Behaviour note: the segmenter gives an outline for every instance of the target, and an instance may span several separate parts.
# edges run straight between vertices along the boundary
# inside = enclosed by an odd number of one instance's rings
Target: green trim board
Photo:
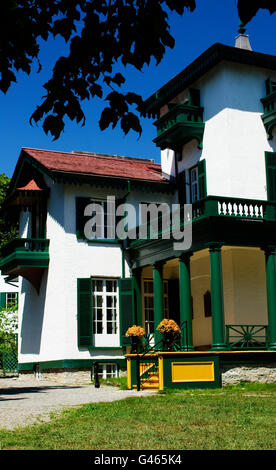
[[[126,358],[117,359],[119,358],[110,358],[100,359],[93,357],[90,359],[70,359],[47,361],[42,361],[23,363],[18,363],[19,371],[34,371],[35,366],[39,365],[41,370],[58,369],[90,369],[94,362],[105,363],[114,363],[118,364],[122,368],[126,367]],[[118,350],[118,348],[108,348],[111,349]]]
[[[275,244],[275,239],[276,221],[247,219],[232,217],[210,216],[200,218],[193,221],[193,242],[190,250],[194,252],[204,249],[209,248],[211,243],[218,243],[228,246],[240,246],[264,248]],[[164,239],[160,238],[138,242],[134,244],[130,244],[126,249],[126,253],[132,260],[132,268],[135,269],[150,265],[158,261],[163,261],[179,257],[183,253],[174,249],[174,239]]]
[[[3,274],[8,274],[15,269],[24,268],[46,268],[49,264],[49,247],[50,239],[20,238],[11,241],[2,248],[2,257],[0,265]]]
[[[192,86],[196,81],[210,70],[223,61],[228,61],[234,63],[243,64],[251,66],[259,67],[271,70],[276,70],[276,58],[275,56],[242,49],[218,43],[215,43],[204,52],[181,72],[174,77],[147,99],[145,100],[139,108],[143,116],[154,117],[158,117],[160,108],[184,90]]]

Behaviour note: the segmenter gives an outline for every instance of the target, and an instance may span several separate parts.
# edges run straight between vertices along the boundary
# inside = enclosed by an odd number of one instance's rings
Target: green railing
[[[184,218],[184,212],[182,209],[178,212],[171,213],[168,209],[165,215],[161,214],[136,227],[136,240],[131,241],[131,245],[144,240],[163,238],[168,238],[172,237],[174,229],[182,229],[185,224],[193,222],[206,217],[220,217],[256,221],[260,221],[264,220],[271,221],[276,221],[276,202],[272,202],[268,201],[242,198],[218,196],[207,196],[207,197],[194,202],[186,212]]]
[[[233,350],[246,350],[267,349],[268,345],[268,325],[226,325],[226,342],[228,349]]]
[[[261,117],[267,133],[267,136],[269,140],[273,138],[272,130],[276,124],[276,91],[272,91],[274,92],[270,93],[262,99],[261,100],[263,104],[264,108],[264,113]]]
[[[2,358],[0,358],[0,364],[2,368],[4,376],[6,374],[18,374],[19,369],[18,368],[18,363],[17,356],[16,354],[12,352],[8,352],[4,351],[3,353],[2,351]]]
[[[261,101],[263,104],[264,110],[264,114],[266,114],[276,111],[276,91],[275,91],[262,98]]]
[[[195,138],[199,141],[199,146],[201,149],[203,135],[205,126],[203,120],[203,109],[202,107],[190,104],[177,104],[171,106],[171,108],[156,121],[154,123],[157,129],[157,137],[153,141],[161,148],[173,148],[176,146],[182,145]]]
[[[259,200],[243,198],[218,196],[210,196],[195,202],[192,205],[192,220],[201,217],[218,216],[256,220],[276,220],[276,203],[263,200]]]
[[[157,120],[155,124],[157,128],[157,135],[159,136],[163,133],[175,126],[177,124],[188,124],[188,125],[196,123],[197,124],[203,124],[203,109],[199,106],[187,105],[183,104],[179,104],[171,108],[168,112],[163,115]]]
[[[31,252],[40,252],[47,253],[49,246],[49,239],[31,238],[18,238],[20,239],[15,239],[5,245],[1,250],[1,254],[4,259],[13,253],[18,252],[24,252],[28,253]]]

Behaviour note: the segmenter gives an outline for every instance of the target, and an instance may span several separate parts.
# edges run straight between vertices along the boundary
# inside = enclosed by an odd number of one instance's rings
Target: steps
[[[150,390],[159,390],[159,376],[158,365],[157,368],[155,363],[147,363],[149,364],[142,363],[140,366],[140,388],[141,390],[145,389]],[[155,368],[154,372],[149,372],[151,368]],[[137,389],[137,385],[133,385],[133,389]],[[146,374],[147,372],[147,377],[142,377]]]

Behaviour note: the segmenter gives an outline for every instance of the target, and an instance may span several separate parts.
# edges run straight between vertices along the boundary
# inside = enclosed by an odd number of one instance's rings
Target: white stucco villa
[[[161,166],[151,160],[81,152],[65,153],[23,147],[13,176],[6,204],[10,210],[17,211],[20,219],[20,238],[7,245],[2,252],[1,270],[8,277],[20,276],[20,313],[19,366],[22,373],[39,367],[42,373],[88,370],[98,361],[102,376],[116,375],[120,369],[128,369],[129,388],[136,386],[135,355],[130,354],[130,338],[125,336],[127,328],[134,324],[143,326],[149,336],[153,334],[152,345],[161,340],[155,328],[164,317],[174,319],[182,328],[181,343],[177,351],[152,350],[147,357],[147,364],[157,363],[159,370],[155,384],[156,388],[202,385],[219,385],[222,372],[238,366],[275,368],[276,358],[276,57],[251,51],[246,35],[240,35],[235,47],[215,44],[144,102],[141,110],[144,115],[155,119],[157,135],[154,141],[161,151]],[[192,244],[184,249],[176,250],[172,236],[164,237],[164,229],[160,228],[158,237],[143,238],[107,236],[113,215],[108,212],[107,197],[115,198],[116,206],[130,205],[135,208],[128,229],[140,225],[140,203],[191,204]],[[96,239],[92,237],[93,202],[103,207]],[[145,372],[148,366],[141,369],[141,378],[146,384]]]

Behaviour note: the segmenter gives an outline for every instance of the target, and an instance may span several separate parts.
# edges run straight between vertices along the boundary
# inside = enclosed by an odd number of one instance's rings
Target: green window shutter
[[[205,159],[203,160],[201,160],[198,164],[198,177],[199,195],[199,199],[205,198],[207,194],[206,174],[206,163]]]
[[[120,326],[121,346],[125,346],[130,344],[130,338],[125,336],[125,334],[128,328],[133,325],[134,321],[134,277],[124,278],[119,279],[119,300],[120,322]]]
[[[78,335],[78,346],[81,347],[85,346],[88,347],[92,347],[92,278],[78,278],[77,281],[77,313]]]
[[[84,235],[84,227],[85,223],[88,219],[89,218],[84,216],[84,210],[87,205],[91,202],[89,198],[81,197],[77,197],[76,200],[76,234],[78,238],[85,238]]]
[[[274,152],[265,152],[266,169],[267,187],[267,197],[269,201],[276,201],[276,153]]]
[[[6,308],[6,293],[0,293],[0,308]]]

